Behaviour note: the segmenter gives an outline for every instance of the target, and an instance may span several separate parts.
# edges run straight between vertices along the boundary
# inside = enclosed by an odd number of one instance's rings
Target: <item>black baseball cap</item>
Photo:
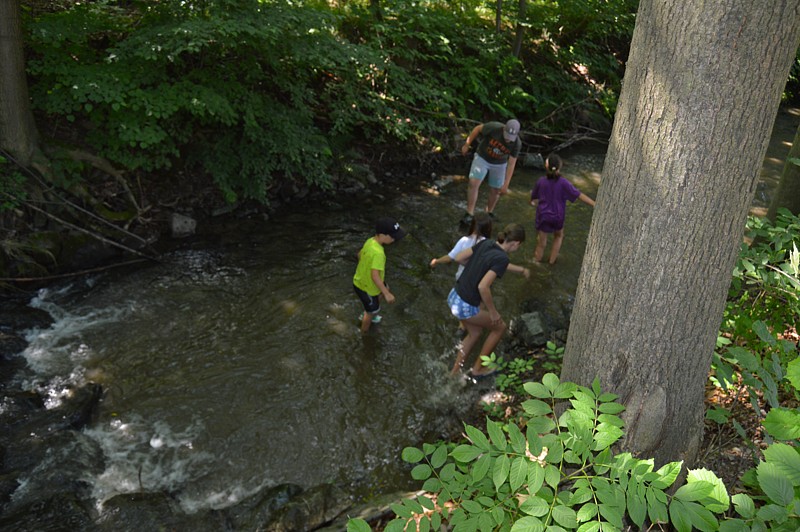
[[[385,234],[391,236],[395,241],[402,239],[407,233],[399,224],[395,219],[386,217],[387,218],[380,218],[376,223],[376,234]]]

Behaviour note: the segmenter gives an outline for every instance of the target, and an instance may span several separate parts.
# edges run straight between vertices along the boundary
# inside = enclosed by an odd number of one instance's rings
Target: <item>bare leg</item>
[[[467,211],[470,215],[474,215],[474,211],[477,201],[479,192],[479,188],[481,184],[481,180],[471,178],[469,181],[469,185],[467,197]]]
[[[372,316],[370,313],[365,311],[362,316],[361,325],[360,329],[362,333],[366,333],[370,330]]]
[[[487,372],[487,370],[483,369],[482,361],[482,357],[491,355],[506,330],[506,323],[502,320],[491,329],[482,347],[479,355],[476,359],[473,365],[472,370],[473,375],[480,375]]]
[[[451,375],[455,375],[460,372],[464,362],[474,346],[480,338],[482,331],[482,327],[472,324],[465,320],[465,323],[467,334],[463,340],[457,355],[456,361],[451,371]]]
[[[535,250],[534,255],[534,261],[538,262],[542,262],[544,252],[547,242],[548,237],[546,232],[541,231],[537,231],[537,241]]]
[[[555,232],[550,254],[549,263],[553,265],[556,261],[563,241],[564,234],[563,229]]]
[[[499,199],[500,195],[500,189],[489,187],[489,193],[487,205],[487,212],[492,213]]]

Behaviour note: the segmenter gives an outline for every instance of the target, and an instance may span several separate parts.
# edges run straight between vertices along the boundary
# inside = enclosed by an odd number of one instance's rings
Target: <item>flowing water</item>
[[[31,304],[48,310],[57,319],[52,329],[30,332],[26,356],[30,371],[19,378],[48,391],[56,403],[65,383],[98,382],[105,390],[97,420],[83,432],[101,444],[106,468],[90,479],[96,506],[118,493],[166,490],[176,495],[186,513],[229,506],[265,486],[288,482],[308,487],[327,482],[343,483],[362,496],[416,487],[399,455],[403,447],[437,439],[469,406],[467,383],[447,376],[454,359],[456,321],[445,304],[456,268],[452,265],[429,269],[429,259],[446,254],[461,234],[457,223],[464,211],[467,184],[462,175],[436,179],[414,190],[389,189],[363,201],[310,205],[268,220],[240,220],[201,228],[197,237],[177,243],[160,264],[102,274],[42,291]],[[574,294],[593,208],[578,202],[568,205],[565,238],[559,262],[553,266],[533,266],[530,280],[509,272],[493,289],[498,309],[508,322],[518,315],[523,302],[532,299],[561,305]],[[395,216],[410,235],[387,248],[387,280],[398,302],[383,306],[383,321],[363,337],[358,330],[360,307],[351,285],[358,248],[372,233],[376,217]],[[541,171],[522,168],[516,172],[509,195],[500,199],[496,232],[507,222],[523,222],[529,239],[510,259],[521,265],[531,260],[535,241],[529,192]],[[590,197],[596,197],[604,156],[585,152],[565,154],[565,175]],[[765,181],[776,182],[783,164],[765,164]],[[788,149],[783,139],[769,156],[779,160]],[[791,141],[797,117],[783,134]],[[485,184],[478,205],[486,205]]]

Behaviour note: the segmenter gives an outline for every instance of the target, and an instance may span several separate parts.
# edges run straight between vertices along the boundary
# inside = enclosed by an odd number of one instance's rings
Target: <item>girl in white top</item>
[[[445,264],[455,262],[455,257],[462,251],[470,248],[485,239],[491,237],[493,228],[492,219],[486,212],[479,212],[474,217],[470,225],[470,229],[468,234],[460,238],[449,253],[440,257],[432,259],[429,266],[433,268],[439,264]],[[457,281],[465,268],[465,264],[459,264],[455,277]],[[460,320],[458,334],[464,334],[466,331],[463,321]]]
[[[487,213],[481,212],[475,215],[470,225],[469,234],[460,238],[453,248],[448,254],[431,260],[430,267],[433,268],[439,264],[445,264],[455,262],[455,257],[462,251],[472,247],[483,240],[492,236],[492,219]],[[464,270],[465,264],[460,264],[455,275],[456,281]]]

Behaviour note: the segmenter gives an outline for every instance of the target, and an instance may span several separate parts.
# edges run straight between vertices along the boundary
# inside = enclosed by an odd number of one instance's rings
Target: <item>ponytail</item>
[[[524,228],[521,224],[512,223],[505,227],[503,231],[498,234],[497,241],[498,243],[511,242],[524,242],[526,237]]]
[[[560,175],[560,170],[563,163],[560,157],[556,154],[550,154],[545,161],[546,173],[548,179],[557,179]]]

